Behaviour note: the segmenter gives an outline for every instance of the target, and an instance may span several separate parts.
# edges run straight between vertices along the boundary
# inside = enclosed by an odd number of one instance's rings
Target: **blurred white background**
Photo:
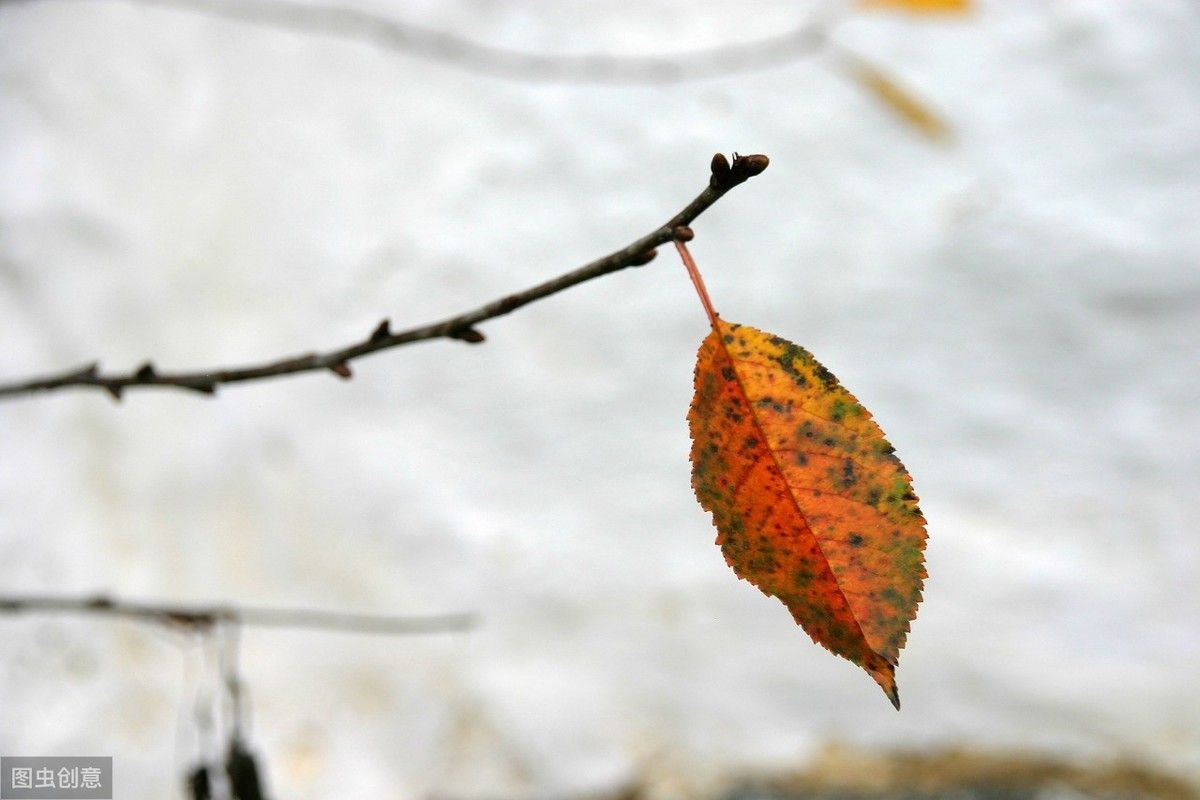
[[[111,369],[228,366],[351,341],[388,315],[398,327],[434,320],[558,274],[648,233],[703,188],[713,151],[766,152],[772,167],[697,220],[694,249],[719,311],[807,346],[873,411],[913,474],[929,522],[928,583],[898,674],[905,709],[897,715],[865,674],[814,645],[782,608],[728,571],[690,487],[685,414],[705,319],[675,255],[570,290],[483,326],[488,343],[427,342],[357,362],[353,382],[319,374],[224,389],[215,401],[169,391],[131,392],[119,406],[97,392],[70,392],[0,403],[0,592],[80,592],[397,613],[480,611],[475,633],[392,639],[250,629],[241,653],[253,703],[252,736],[277,797],[578,797],[644,781],[663,797],[699,793],[730,773],[798,767],[830,741],[876,748],[1017,748],[1087,759],[1129,758],[1200,780],[1200,572],[1194,502],[1200,467],[1200,268],[1200,12],[1193,3],[982,3],[965,18],[851,12],[832,35],[917,92],[953,126],[950,144],[926,141],[823,55],[758,72],[663,86],[538,85],[488,76],[358,43],[117,0],[0,3],[0,381],[102,360]],[[192,718],[201,658],[178,637],[117,621],[0,617],[0,754],[115,755],[120,798],[178,797],[180,772],[203,746]],[[808,13],[800,2],[355,2],[356,7],[529,53],[665,54],[776,35]]]

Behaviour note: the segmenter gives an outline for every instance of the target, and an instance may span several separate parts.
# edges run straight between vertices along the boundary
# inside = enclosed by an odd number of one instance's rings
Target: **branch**
[[[623,248],[561,276],[458,315],[437,322],[393,333],[387,319],[382,320],[365,339],[340,348],[294,356],[247,367],[171,373],[161,372],[149,361],[130,373],[102,373],[97,363],[53,375],[0,385],[0,398],[73,387],[102,388],[118,401],[126,389],[138,387],[172,387],[212,395],[220,385],[325,370],[347,379],[352,376],[350,362],[366,355],[415,342],[443,338],[456,339],[475,344],[485,340],[475,326],[586,281],[630,267],[648,263],[656,254],[655,248],[674,239],[676,228],[685,227],[734,187],[766,169],[769,159],[763,155],[738,156],[735,152],[732,166],[721,153],[713,157],[709,185],[688,205],[660,227]]]
[[[833,15],[823,10],[785,33],[746,43],[697,50],[670,57],[587,55],[576,56],[536,54],[496,47],[358,9],[274,0],[127,0],[132,3],[170,9],[256,25],[371,44],[382,49],[442,63],[473,73],[530,82],[562,82],[612,84],[661,84],[714,77],[777,66],[813,54],[824,46]],[[12,5],[35,0],[0,0],[0,5]]]
[[[190,606],[122,601],[106,595],[80,598],[30,595],[26,596],[0,596],[0,614],[40,613],[45,614],[96,614],[129,618],[170,627],[207,629],[221,622],[236,623],[247,626],[352,632],[382,635],[397,635],[463,631],[474,627],[477,621],[473,614],[456,614],[421,616],[388,616],[292,609],[276,609],[241,606]]]

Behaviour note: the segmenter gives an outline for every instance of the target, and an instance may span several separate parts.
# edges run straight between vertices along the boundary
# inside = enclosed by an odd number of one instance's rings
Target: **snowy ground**
[[[169,392],[133,393],[119,406],[96,394],[71,393],[0,404],[0,590],[85,592],[403,613],[479,610],[485,622],[474,634],[397,639],[249,630],[241,654],[253,701],[253,743],[265,754],[274,793],[289,798],[574,796],[648,779],[666,796],[745,770],[795,767],[830,740],[870,747],[1016,747],[1089,758],[1134,758],[1200,779],[1200,560],[1194,511],[1200,468],[1200,48],[1200,14],[1192,3],[987,3],[966,21],[855,14],[835,34],[941,108],[956,130],[952,147],[926,143],[822,57],[747,75],[662,87],[534,85],[481,76],[372,47],[112,0],[0,3],[0,380],[103,359],[117,369],[152,358],[166,369],[240,363],[355,339],[385,315],[402,324],[432,320],[559,273],[650,231],[702,187],[713,151],[767,152],[773,166],[699,219],[694,250],[722,313],[805,344],[873,410],[913,474],[930,527],[926,597],[898,671],[905,709],[897,715],[863,672],[814,646],[779,606],[730,574],[690,489],[686,422],[693,358],[707,323],[675,258],[593,282],[486,325],[487,344],[427,343],[360,362],[350,384],[323,374],[229,389],[214,402]],[[206,669],[182,638],[125,623],[0,618],[0,754],[114,754],[121,798],[164,798],[200,746],[191,710]],[[802,18],[796,2],[529,2],[377,2],[362,6],[497,45],[530,51],[664,53],[771,35]]]

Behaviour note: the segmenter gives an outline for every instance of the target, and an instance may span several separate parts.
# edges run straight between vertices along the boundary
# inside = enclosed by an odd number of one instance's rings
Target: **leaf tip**
[[[886,662],[864,665],[871,676],[878,684],[896,710],[900,711],[900,702],[897,683],[895,677],[895,668],[894,664]]]

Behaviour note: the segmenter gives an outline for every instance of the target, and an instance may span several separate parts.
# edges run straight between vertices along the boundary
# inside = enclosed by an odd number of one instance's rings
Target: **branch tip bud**
[[[769,165],[769,157],[763,154],[754,154],[742,157],[745,162],[748,176],[752,177],[762,173]]]
[[[740,155],[735,153],[730,173],[730,182],[735,185],[763,172],[769,164],[769,158],[764,154]]]

